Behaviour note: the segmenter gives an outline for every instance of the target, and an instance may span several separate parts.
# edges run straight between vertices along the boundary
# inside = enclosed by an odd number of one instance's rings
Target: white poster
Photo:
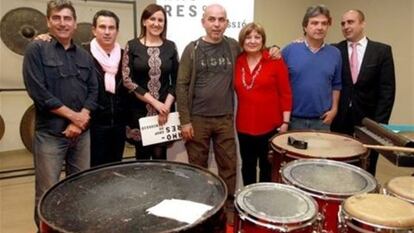
[[[197,39],[205,34],[204,28],[202,27],[201,20],[205,6],[215,3],[221,4],[226,10],[229,21],[229,25],[225,33],[228,36],[237,39],[240,30],[244,25],[253,21],[254,11],[254,0],[222,0],[218,1],[210,0],[157,0],[157,4],[158,4],[164,7],[167,13],[167,38],[175,42],[178,48],[179,55],[181,56],[183,50],[188,43]]]
[[[158,116],[152,116],[140,118],[139,121],[140,128],[142,141],[143,146],[155,144],[165,142],[179,140],[182,138],[181,131],[181,126],[178,112],[173,112],[168,115],[168,120],[166,124],[161,126],[158,123]]]

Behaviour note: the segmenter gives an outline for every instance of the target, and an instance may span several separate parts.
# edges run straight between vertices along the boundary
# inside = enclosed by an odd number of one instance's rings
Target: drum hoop
[[[257,225],[265,227],[272,230],[289,231],[302,228],[313,224],[317,220],[318,212],[318,205],[316,201],[311,197],[309,197],[306,193],[301,190],[294,187],[288,185],[275,183],[265,182],[260,182],[262,183],[257,183],[245,186],[244,189],[239,189],[235,196],[234,205],[239,215],[242,219],[246,219],[251,222]],[[299,193],[305,197],[315,208],[315,213],[310,217],[306,219],[301,219],[295,222],[285,223],[278,222],[268,218],[264,219],[247,211],[241,207],[238,201],[239,194],[245,190],[257,186],[262,186],[264,185],[269,185],[281,187],[285,189],[292,190]]]
[[[325,200],[342,201],[346,198],[350,196],[362,193],[369,193],[374,192],[378,189],[378,185],[374,177],[370,174],[364,170],[356,166],[341,162],[333,160],[319,159],[304,159],[300,160],[295,160],[288,163],[282,168],[281,173],[282,179],[284,183],[290,184],[302,190],[309,195]],[[357,192],[345,194],[343,193],[325,192],[315,189],[311,187],[305,186],[301,183],[296,181],[290,174],[286,175],[284,171],[289,171],[296,163],[300,163],[307,164],[305,163],[314,164],[319,164],[323,163],[326,165],[333,165],[345,167],[350,168],[355,171],[363,177],[364,177],[367,182],[367,187]],[[370,186],[375,186],[371,188],[366,188]]]
[[[273,150],[283,153],[286,156],[291,158],[300,159],[305,158],[316,159],[320,159],[323,157],[314,157],[303,154],[293,151],[289,150],[289,148],[283,148],[273,143],[273,139],[274,139],[284,134],[287,134],[303,132],[303,133],[314,132],[309,130],[305,131],[301,130],[290,130],[292,131],[281,133],[279,133],[272,137],[269,141],[271,146]],[[352,162],[361,160],[357,158],[362,158],[365,154],[366,156],[369,151],[370,150],[366,150],[365,152],[360,153],[348,156],[349,157],[327,157],[323,159],[331,159],[341,161]],[[334,132],[319,132],[318,130],[318,133],[322,133],[327,134],[340,136],[357,141],[356,139],[351,137],[348,135],[346,135]]]
[[[228,190],[226,185],[222,178],[207,169],[197,165],[182,162],[161,160],[137,160],[133,161],[128,161],[116,162],[102,165],[98,166],[70,175],[56,183],[43,194],[39,200],[36,210],[38,214],[40,221],[44,223],[49,227],[59,232],[64,233],[73,233],[51,223],[43,215],[40,210],[45,198],[54,190],[61,185],[71,180],[84,176],[89,173],[93,173],[97,170],[107,167],[118,166],[136,163],[139,164],[158,164],[163,163],[170,164],[174,164],[182,166],[191,167],[198,169],[216,178],[221,184],[224,190],[224,197],[228,196]],[[212,209],[208,211],[211,215],[207,216],[204,215],[194,223],[168,230],[169,231],[159,232],[160,233],[167,233],[173,231],[179,232],[183,230],[189,229],[202,223],[207,219],[206,217],[212,216],[219,212],[221,208],[225,204],[226,198],[224,198],[220,203]]]
[[[360,228],[356,226],[351,222],[354,221],[360,223],[376,228],[391,230],[397,230],[395,231],[404,230],[411,230],[412,228],[412,226],[406,227],[392,227],[379,224],[377,224],[371,223],[351,215],[344,207],[344,201],[341,205],[341,214],[344,216],[345,224],[349,226],[349,225],[353,225],[349,227],[356,227],[357,229],[361,229]]]
[[[388,183],[385,184],[384,193],[384,194],[396,197],[397,198],[401,199],[408,202],[412,204],[414,204],[414,200],[401,195],[397,193],[392,190],[391,190],[386,186]]]
[[[250,222],[256,225],[272,230],[277,230],[283,232],[289,232],[295,230],[304,228],[313,225],[314,223],[317,219],[317,214],[312,218],[306,221],[300,221],[293,223],[285,223],[281,224],[281,223],[263,220],[244,212],[241,209],[238,205],[235,205],[235,207],[238,212],[240,219],[249,221]]]
[[[410,203],[414,204],[414,199],[412,199],[406,196],[404,196],[400,194],[389,188],[389,183],[393,181],[395,179],[400,177],[397,177],[388,181],[384,184],[384,193],[388,195],[394,196],[398,198],[406,201]]]
[[[347,157],[315,157],[301,154],[289,151],[290,152],[284,151],[283,155],[290,158],[298,160],[301,159],[326,159],[343,162],[347,163],[351,163],[360,161],[362,156],[365,154],[360,154]]]

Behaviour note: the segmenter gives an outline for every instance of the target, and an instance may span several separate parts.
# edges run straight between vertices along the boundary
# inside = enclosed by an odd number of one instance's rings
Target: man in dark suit
[[[331,126],[331,130],[335,132],[345,133],[350,135],[354,134],[354,125],[361,125],[362,118],[367,117],[377,122],[387,124],[389,120],[394,102],[395,96],[395,78],[394,65],[391,48],[389,45],[369,40],[364,34],[365,22],[365,15],[359,10],[349,10],[343,15],[341,23],[342,32],[346,40],[335,45],[341,51],[343,63],[342,72],[342,89],[339,104],[338,113]],[[376,164],[379,155],[374,150],[369,157],[369,162],[367,170],[375,176]]]

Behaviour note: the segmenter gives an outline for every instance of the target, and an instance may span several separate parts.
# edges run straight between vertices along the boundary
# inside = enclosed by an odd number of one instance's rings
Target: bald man
[[[353,135],[354,131],[354,126],[361,125],[362,118],[367,117],[377,122],[387,124],[389,120],[394,102],[395,96],[395,78],[394,65],[391,47],[388,45],[370,40],[365,36],[364,31],[366,25],[364,13],[359,10],[348,10],[342,17],[341,24],[342,32],[346,40],[335,45],[341,51],[343,63],[342,72],[342,90],[339,103],[338,113],[333,122],[331,128],[332,131]],[[371,153],[369,157],[368,171],[375,176],[378,153]]]
[[[208,164],[210,140],[212,143],[219,174],[227,185],[229,197],[228,204],[232,203],[232,198],[235,190],[236,180],[236,170],[237,162],[235,136],[233,121],[233,68],[236,57],[240,52],[240,48],[236,40],[223,36],[228,24],[226,10],[220,5],[214,4],[206,7],[201,22],[206,34],[187,45],[182,55],[179,68],[176,90],[178,109],[182,126],[182,133],[190,163],[207,168]]]

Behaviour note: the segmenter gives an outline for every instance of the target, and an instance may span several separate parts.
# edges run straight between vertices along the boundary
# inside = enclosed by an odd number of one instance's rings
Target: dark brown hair
[[[144,9],[141,16],[140,25],[140,29],[141,29],[140,33],[139,38],[141,38],[145,37],[146,33],[146,29],[144,25],[144,21],[148,19],[155,13],[159,11],[161,11],[163,14],[165,19],[164,24],[164,28],[162,34],[161,32],[161,37],[164,41],[166,39],[167,25],[167,17],[165,9],[161,6],[156,4],[150,4]]]
[[[69,9],[72,13],[73,16],[75,20],[77,19],[76,12],[70,0],[50,0],[47,4],[47,8],[46,13],[47,11],[47,18],[50,18],[52,11],[56,11],[55,10],[59,11],[65,8]]]

